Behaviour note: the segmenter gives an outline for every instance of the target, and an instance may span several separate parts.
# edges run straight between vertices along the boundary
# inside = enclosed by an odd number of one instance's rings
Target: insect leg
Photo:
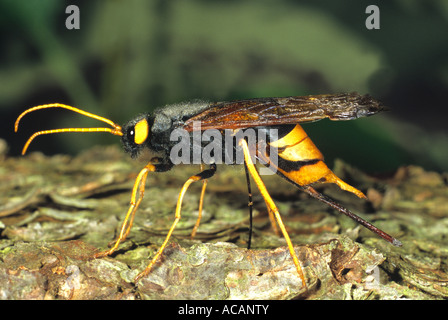
[[[201,220],[202,216],[203,205],[203,201],[207,184],[208,179],[204,179],[203,181],[202,179],[202,186],[199,204],[198,213],[198,217],[196,222],[194,226],[190,237],[192,238],[190,239],[194,239],[195,236]],[[203,166],[201,163],[201,171],[203,171]]]
[[[287,243],[290,254],[296,267],[297,272],[301,280],[304,287],[306,287],[306,283],[304,275],[301,267],[300,262],[294,250],[294,248],[286,229],[282,221],[281,217],[277,208],[275,204],[269,194],[255,167],[254,163],[252,161],[249,149],[247,143],[243,138],[239,142],[243,149],[245,162],[246,162],[248,169],[258,187],[260,192],[264,199],[268,207],[274,215],[277,223]]]
[[[140,172],[135,181],[132,193],[131,200],[131,204],[126,215],[121,227],[120,233],[112,248],[103,252],[98,253],[93,256],[96,258],[107,256],[113,253],[118,247],[121,242],[124,241],[129,232],[132,225],[135,213],[140,203],[143,198],[144,192],[144,187],[146,179],[148,173],[156,171],[156,167],[151,164],[147,164]],[[136,201],[137,193],[140,189],[139,195]],[[127,223],[130,218],[129,224]]]
[[[251,245],[252,234],[253,222],[253,204],[251,187],[250,182],[250,177],[248,168],[246,163],[244,163],[245,172],[248,190],[248,197],[249,217],[249,233],[247,249],[250,249]]]
[[[136,179],[134,183],[130,204],[130,206],[121,227],[119,236],[118,237],[111,249],[101,252],[95,254],[93,258],[97,258],[107,256],[113,253],[118,247],[121,242],[125,240],[131,229],[134,219],[136,211],[142,200],[144,195],[146,178],[149,172],[161,172],[169,170],[172,165],[159,163],[155,164],[149,163],[141,170]],[[136,197],[138,192],[138,198]]]
[[[170,228],[164,241],[154,257],[145,269],[144,271],[137,275],[134,280],[136,283],[140,279],[148,274],[151,270],[153,266],[157,261],[159,257],[163,252],[175,228],[181,217],[181,209],[183,198],[189,186],[194,182],[202,180],[207,179],[213,176],[216,171],[216,165],[212,164],[209,169],[203,171],[198,174],[191,177],[185,182],[179,194],[179,195],[176,207],[175,216],[175,220]]]
[[[270,222],[275,234],[278,235],[280,235],[281,232],[278,227],[276,223],[275,217],[273,213],[270,209],[268,203],[265,201],[268,210],[269,218]]]

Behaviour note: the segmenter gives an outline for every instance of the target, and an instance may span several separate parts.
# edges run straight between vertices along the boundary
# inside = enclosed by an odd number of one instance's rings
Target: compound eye
[[[132,127],[128,128],[126,136],[127,136],[128,141],[134,141],[135,132],[134,127],[133,125]]]
[[[134,142],[139,145],[145,142],[148,136],[149,127],[146,119],[141,120],[135,124],[134,128],[130,130],[128,134],[132,137]]]

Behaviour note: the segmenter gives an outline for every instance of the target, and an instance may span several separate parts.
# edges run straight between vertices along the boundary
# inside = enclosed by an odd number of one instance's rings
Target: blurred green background
[[[20,112],[34,105],[56,102],[72,105],[109,118],[121,124],[141,112],[147,112],[158,106],[197,98],[218,101],[257,97],[299,95],[357,91],[370,94],[390,107],[391,112],[366,119],[344,122],[321,121],[303,126],[330,163],[337,157],[368,172],[393,172],[399,165],[416,164],[431,170],[448,171],[448,137],[446,128],[448,91],[448,2],[443,0],[403,1],[291,1],[145,0],[70,1],[56,0],[0,0],[0,137],[8,142],[10,156],[18,156],[25,141],[33,131],[59,127],[98,126],[98,122],[63,110],[40,111],[25,118],[17,134],[13,134],[13,123]],[[104,134],[62,134],[36,138],[29,151],[41,150],[47,154],[62,153],[74,154],[94,144],[119,143],[117,137]],[[376,4],[380,10],[380,30],[368,30],[365,25],[367,5]],[[68,30],[65,25],[67,5],[76,4],[80,11],[80,30]]]

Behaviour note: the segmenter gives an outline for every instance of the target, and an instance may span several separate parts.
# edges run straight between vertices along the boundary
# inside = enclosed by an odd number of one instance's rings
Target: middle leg
[[[149,273],[156,262],[164,250],[169,241],[174,230],[181,217],[181,209],[183,198],[189,186],[194,182],[202,180],[207,179],[213,176],[216,171],[216,165],[212,164],[209,169],[200,172],[200,173],[190,177],[184,184],[179,194],[175,214],[175,219],[170,228],[164,241],[151,261],[145,269],[145,270],[136,276],[135,281],[136,282]]]

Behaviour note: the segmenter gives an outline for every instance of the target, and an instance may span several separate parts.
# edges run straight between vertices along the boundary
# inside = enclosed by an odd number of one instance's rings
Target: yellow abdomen
[[[336,176],[327,166],[324,162],[323,155],[307,135],[301,126],[297,124],[289,133],[280,139],[269,144],[272,147],[278,148],[278,164],[272,163],[272,159],[268,160],[270,165],[277,169],[286,179],[291,181],[296,184],[303,186],[309,185],[317,182],[328,183],[335,183],[342,189],[353,193],[362,198],[367,198],[362,192],[346,183]]]

